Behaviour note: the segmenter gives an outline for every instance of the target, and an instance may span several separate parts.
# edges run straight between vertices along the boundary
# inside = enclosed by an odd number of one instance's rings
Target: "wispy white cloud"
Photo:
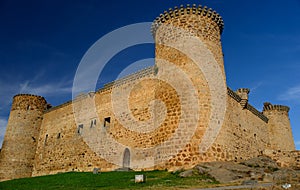
[[[253,93],[259,88],[262,86],[263,86],[263,82],[261,81],[258,82],[250,87],[251,94],[252,93]]]
[[[299,145],[300,147],[300,141],[296,141],[295,144],[297,147]]]
[[[72,93],[72,83],[71,81],[55,83],[43,84],[35,85],[33,84],[29,81],[25,81],[24,83],[20,84],[19,89],[20,89],[19,93],[26,93],[39,95],[44,96],[51,96],[55,95],[58,96],[62,94]]]
[[[290,88],[284,93],[280,95],[279,95],[278,99],[281,100],[300,100],[300,85],[296,86]]]
[[[0,80],[0,98],[1,96],[0,103],[0,147],[1,147],[5,132],[7,123],[7,117],[9,112],[12,99],[13,96],[20,93],[25,93],[39,95],[46,97],[54,96],[58,97],[62,95],[70,94],[72,91],[72,80],[66,80],[62,79],[61,81],[57,82],[50,81],[45,83],[40,83],[40,78],[41,74],[38,74],[30,80],[24,82],[18,81],[10,82],[12,83],[7,83],[4,79]]]

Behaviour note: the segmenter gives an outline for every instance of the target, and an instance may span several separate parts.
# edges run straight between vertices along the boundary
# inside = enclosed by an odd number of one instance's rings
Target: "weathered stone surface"
[[[275,161],[267,157],[260,156],[260,157],[253,158],[245,161],[241,163],[247,166],[257,168],[257,167],[267,169],[274,171],[278,169],[279,167]]]
[[[278,167],[274,161],[266,157],[260,157],[254,158],[248,160],[241,163],[231,162],[216,162],[202,163],[194,167],[194,171],[201,171],[193,174],[204,175],[208,175],[214,178],[221,183],[239,182],[243,185],[253,185],[259,182],[270,183],[278,184],[289,183],[293,184],[294,186],[300,182],[300,171],[286,168],[282,168]],[[245,163],[247,163],[249,166],[245,166]]]
[[[185,178],[185,177],[189,177],[193,175],[193,170],[186,170],[188,171],[184,171],[179,174],[179,176]]]
[[[214,178],[221,183],[229,183],[234,181],[240,178],[239,177],[239,176],[231,171],[228,170],[223,168],[215,168],[208,172],[209,175]]]

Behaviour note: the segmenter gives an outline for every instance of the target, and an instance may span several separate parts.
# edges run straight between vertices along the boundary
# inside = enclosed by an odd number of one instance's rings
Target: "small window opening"
[[[82,134],[83,126],[83,124],[79,124],[81,125],[78,125],[77,133],[80,134]]]
[[[92,119],[91,121],[90,128],[94,127],[95,125],[96,127],[96,119]]]
[[[30,110],[31,107],[28,105],[27,107],[27,111]]]
[[[111,123],[111,118],[110,117],[106,117],[104,120],[104,127],[109,127],[110,121]]]
[[[46,145],[48,137],[48,134],[46,134],[45,141],[44,140],[44,145]]]
[[[57,138],[58,139],[62,138],[61,137],[61,133],[58,133]]]
[[[35,141],[36,143],[36,141],[35,137],[32,137],[34,143]]]

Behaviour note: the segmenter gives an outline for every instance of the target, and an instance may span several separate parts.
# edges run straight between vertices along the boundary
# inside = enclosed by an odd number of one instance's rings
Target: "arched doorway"
[[[123,160],[123,168],[130,168],[130,151],[127,147],[124,151]]]

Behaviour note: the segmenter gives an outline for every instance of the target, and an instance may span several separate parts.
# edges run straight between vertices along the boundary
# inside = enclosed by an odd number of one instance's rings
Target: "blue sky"
[[[153,21],[158,15],[169,8],[183,4],[198,4],[205,5],[214,9],[224,18],[225,26],[222,37],[226,73],[228,86],[235,90],[242,87],[250,88],[250,103],[260,110],[264,102],[287,105],[291,108],[290,115],[295,142],[298,150],[300,147],[300,23],[300,0],[257,0],[249,1],[231,0],[173,1],[151,0],[129,0],[125,1],[117,0],[104,1],[88,0],[66,0],[62,1],[54,0],[37,1],[31,0],[26,1],[16,0],[0,0],[0,117],[0,143],[2,143],[13,95],[20,93],[30,93],[44,96],[51,105],[58,105],[72,98],[72,83],[77,67],[86,51],[101,37],[114,29],[133,23]],[[112,59],[109,66],[105,68],[108,75],[103,75],[99,80],[99,88],[104,83],[113,80],[121,70],[129,64],[143,58],[153,57],[154,50],[152,45],[141,45],[133,47],[121,52]]]

